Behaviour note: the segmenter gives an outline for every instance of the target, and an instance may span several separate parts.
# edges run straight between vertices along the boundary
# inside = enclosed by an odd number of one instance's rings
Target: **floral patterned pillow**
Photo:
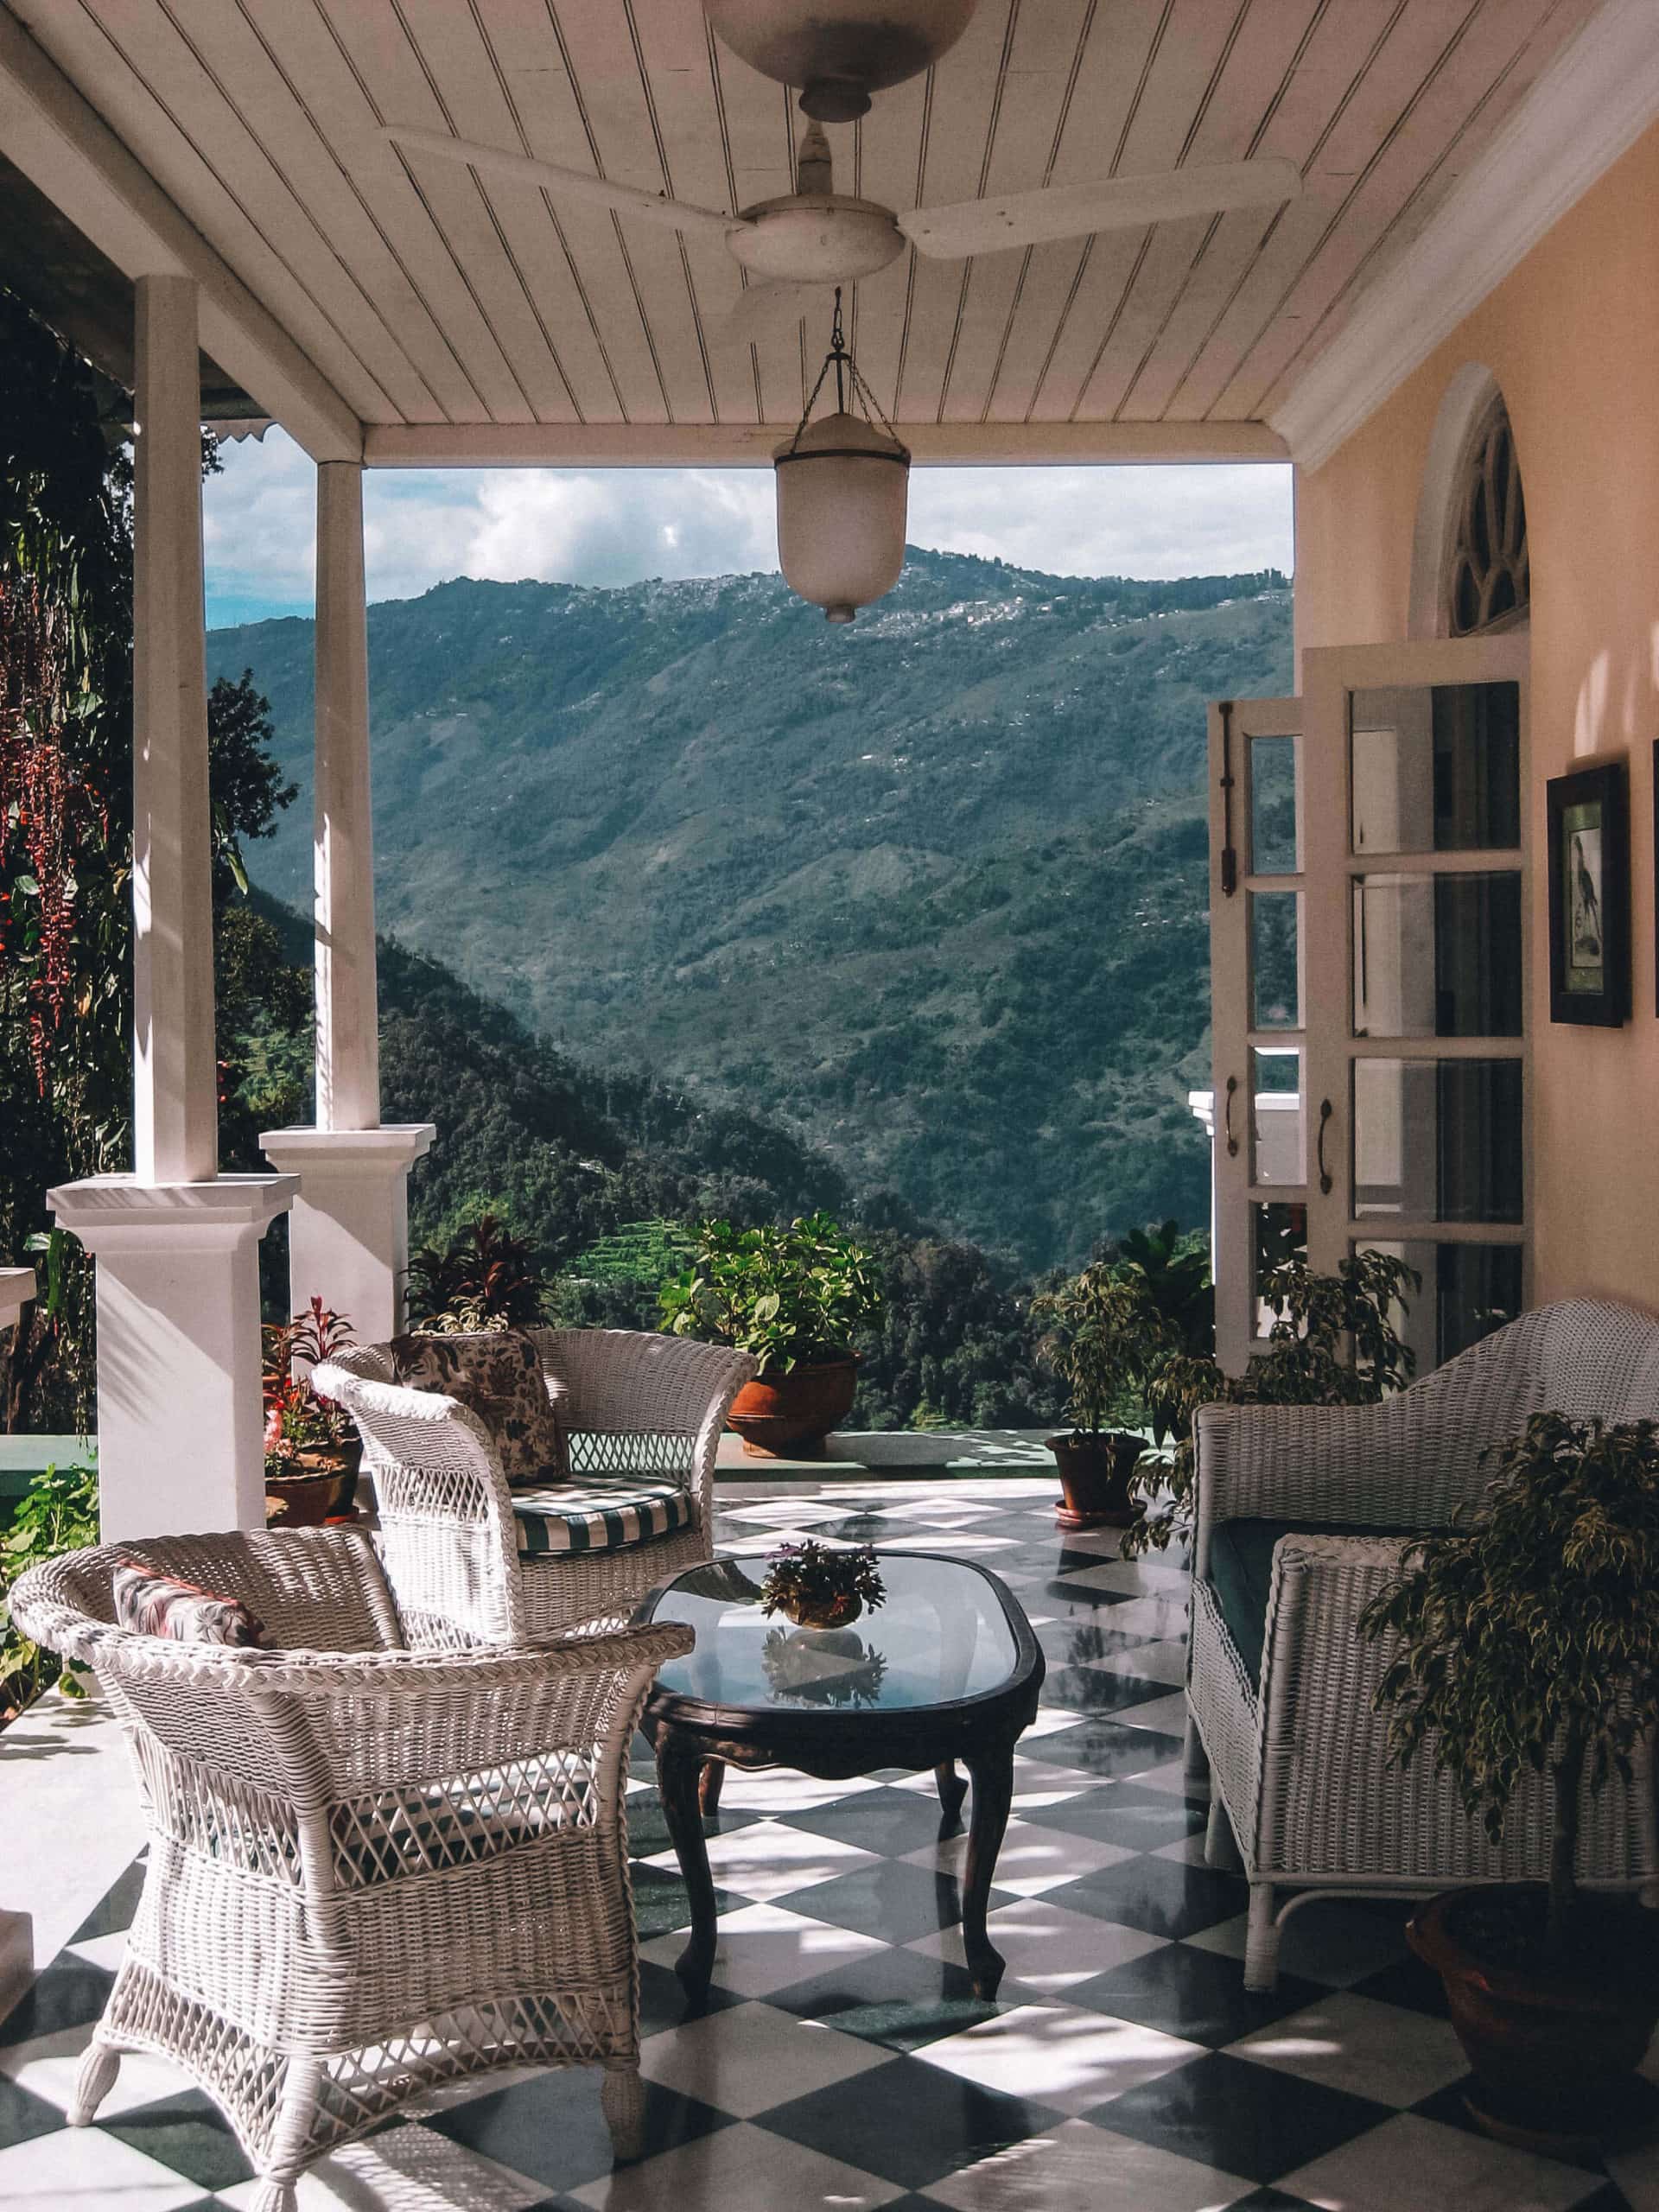
[[[116,1624],[137,1633],[172,1640],[239,1648],[265,1649],[267,1637],[263,1625],[242,1601],[222,1597],[188,1581],[162,1573],[137,1560],[121,1559],[112,1576]]]
[[[449,1334],[409,1334],[393,1339],[390,1347],[395,1379],[404,1386],[448,1395],[477,1415],[492,1436],[509,1484],[569,1480],[569,1463],[559,1386],[545,1375],[536,1345],[525,1333],[511,1330]]]

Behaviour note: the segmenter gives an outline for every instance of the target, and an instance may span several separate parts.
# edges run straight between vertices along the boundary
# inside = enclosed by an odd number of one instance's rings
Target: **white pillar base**
[[[314,1294],[349,1321],[359,1343],[385,1342],[403,1327],[408,1249],[406,1186],[410,1165],[429,1149],[435,1135],[435,1124],[423,1123],[355,1130],[327,1130],[302,1127],[261,1132],[260,1145],[274,1167],[300,1179],[300,1192],[292,1207],[289,1230],[291,1311],[302,1312]]]
[[[258,1241],[272,1217],[290,1205],[298,1185],[291,1176],[229,1176],[189,1184],[146,1185],[124,1175],[90,1179],[52,1190],[48,1196],[58,1224],[77,1236],[96,1261],[100,1517],[105,1541],[264,1526]]]

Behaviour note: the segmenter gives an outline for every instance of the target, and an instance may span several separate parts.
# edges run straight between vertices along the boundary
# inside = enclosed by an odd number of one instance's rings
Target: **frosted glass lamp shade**
[[[779,563],[787,583],[802,599],[822,607],[831,622],[851,622],[857,609],[883,596],[896,583],[903,566],[907,508],[908,451],[861,417],[840,411],[815,421],[775,455]]]

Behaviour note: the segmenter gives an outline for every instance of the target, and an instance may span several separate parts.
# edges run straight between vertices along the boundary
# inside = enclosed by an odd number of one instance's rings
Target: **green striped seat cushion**
[[[512,1504],[518,1524],[520,1557],[597,1552],[635,1544],[689,1527],[694,1516],[691,1494],[675,1484],[637,1477],[595,1475],[578,1480],[514,1488]]]

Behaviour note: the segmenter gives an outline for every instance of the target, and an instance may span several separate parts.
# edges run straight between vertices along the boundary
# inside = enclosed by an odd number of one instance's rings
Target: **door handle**
[[[1317,1136],[1317,1162],[1321,1194],[1329,1195],[1333,1188],[1333,1179],[1325,1164],[1325,1140],[1327,1123],[1333,1115],[1333,1107],[1328,1097],[1321,1101]]]
[[[1236,1076],[1230,1076],[1226,1079],[1224,1132],[1227,1152],[1230,1157],[1236,1156],[1239,1147],[1237,1137],[1234,1134],[1232,1125],[1233,1099],[1238,1086]]]

